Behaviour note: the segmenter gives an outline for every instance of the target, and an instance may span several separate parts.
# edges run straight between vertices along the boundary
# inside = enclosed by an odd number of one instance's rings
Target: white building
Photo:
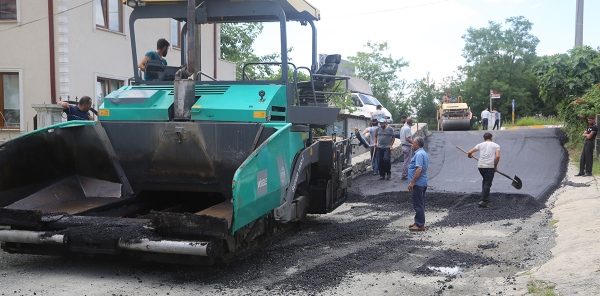
[[[119,0],[0,0],[0,39],[5,46],[0,59],[0,141],[7,140],[35,128],[33,119],[36,113],[31,104],[49,103],[60,98],[74,100],[86,95],[92,97],[97,108],[105,95],[127,84],[134,71],[130,44],[129,17],[132,9]],[[135,24],[137,55],[138,62],[147,51],[156,50],[156,41],[160,38],[168,39],[172,47],[166,59],[169,65],[177,66],[181,65],[180,35],[181,23],[171,19],[138,20]],[[219,39],[218,28],[206,24],[200,31],[202,58],[202,71],[220,79],[235,79],[235,65],[218,59],[218,46],[213,46]]]

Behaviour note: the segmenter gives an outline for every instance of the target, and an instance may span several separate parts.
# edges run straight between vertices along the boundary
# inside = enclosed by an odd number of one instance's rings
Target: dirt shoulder
[[[600,253],[597,248],[600,241],[600,222],[598,216],[600,212],[600,189],[598,183],[598,176],[590,177],[574,177],[578,170],[573,164],[569,164],[568,172],[562,187],[547,201],[551,203],[552,221],[556,231],[555,245],[551,250],[553,257],[540,266],[532,268],[530,272],[518,277],[518,286],[535,286],[540,292],[550,290],[544,287],[553,287],[556,295],[600,295]]]

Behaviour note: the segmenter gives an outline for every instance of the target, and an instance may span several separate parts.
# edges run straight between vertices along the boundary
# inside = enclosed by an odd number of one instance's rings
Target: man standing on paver
[[[427,189],[428,183],[426,172],[428,167],[429,160],[429,156],[424,150],[424,139],[420,137],[417,137],[412,140],[412,148],[415,150],[414,155],[410,161],[408,172],[408,189],[412,194],[412,199],[413,207],[415,211],[414,223],[408,227],[410,231],[425,231],[425,194]]]
[[[404,160],[401,180],[406,180],[408,176],[408,170],[409,164],[413,154],[412,146],[413,142],[412,137],[412,130],[411,132],[413,122],[412,118],[408,118],[406,124],[401,128],[400,135],[400,140],[402,145],[402,149],[404,157]]]
[[[376,119],[372,119],[371,122],[371,126],[366,128],[363,132],[363,135],[366,135],[368,132],[370,136],[370,153],[374,175],[378,175],[379,174],[378,167],[378,161],[376,157],[375,156],[375,146],[376,148],[375,141],[375,135],[378,128],[378,122]]]
[[[385,118],[385,112],[381,109],[383,108],[382,105],[377,105],[376,107],[376,111],[372,113],[371,118],[374,119],[378,120],[382,118],[386,119]]]
[[[579,172],[576,176],[592,176],[593,154],[595,140],[598,130],[595,120],[594,116],[589,116],[587,120],[588,122],[588,126],[586,130],[581,136],[585,139],[584,143],[584,147],[580,159],[580,168]]]
[[[379,180],[383,180],[385,179],[390,180],[391,176],[391,150],[395,141],[394,132],[392,128],[388,127],[387,122],[385,118],[380,118],[379,123],[380,125],[376,132],[374,141],[376,146],[376,156],[378,160],[378,167],[380,176]]]
[[[488,122],[490,113],[488,110],[488,108],[485,108],[484,111],[483,110],[481,114],[482,130],[487,130],[488,128]]]
[[[475,151],[480,151],[478,166],[479,171],[483,179],[482,182],[482,198],[478,205],[481,207],[487,208],[489,204],[489,195],[493,180],[500,158],[500,146],[492,141],[492,134],[486,132],[483,136],[484,142],[477,144],[475,147],[468,151],[468,157],[472,158]]]

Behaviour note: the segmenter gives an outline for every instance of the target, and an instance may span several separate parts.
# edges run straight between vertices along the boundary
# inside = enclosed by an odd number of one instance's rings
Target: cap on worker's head
[[[380,118],[379,121],[381,123],[387,123],[386,119],[384,118]]]
[[[377,104],[376,109],[382,109],[382,105],[378,105]]]

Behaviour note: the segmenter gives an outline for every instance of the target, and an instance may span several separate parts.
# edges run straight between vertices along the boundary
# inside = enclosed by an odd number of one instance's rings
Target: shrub
[[[600,84],[593,87],[584,94],[583,96],[575,98],[574,97],[569,100],[565,100],[559,104],[559,116],[564,120],[565,124],[564,129],[569,139],[571,148],[580,148],[583,144],[583,138],[580,136],[587,126],[587,116],[595,116],[596,114],[600,114]]]

